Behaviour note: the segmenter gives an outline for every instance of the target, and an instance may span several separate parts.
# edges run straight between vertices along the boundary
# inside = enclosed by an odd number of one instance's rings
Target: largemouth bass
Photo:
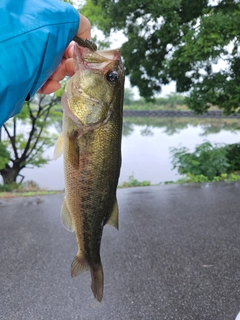
[[[91,287],[94,296],[100,303],[103,295],[103,272],[100,255],[100,247],[104,224],[108,223],[118,228],[118,207],[116,197],[116,192],[121,164],[121,145],[124,81],[124,70],[118,50],[98,51],[94,52],[75,43],[74,52],[75,73],[67,83],[62,99],[63,115],[63,134],[59,137],[55,150],[55,159],[63,152],[64,158],[65,186],[65,197],[62,209],[62,223],[68,231],[75,231],[78,247],[78,252],[71,266],[71,276],[75,277],[85,270],[90,270],[92,280]]]

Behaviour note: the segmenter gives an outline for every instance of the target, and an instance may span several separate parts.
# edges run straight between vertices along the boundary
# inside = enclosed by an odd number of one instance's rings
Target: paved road
[[[119,232],[110,226],[105,227],[102,245],[102,256],[105,278],[104,298],[101,304],[93,299],[90,288],[90,275],[86,273],[73,279],[70,275],[70,266],[76,251],[75,235],[66,231],[61,225],[59,215],[63,195],[42,196],[39,202],[36,197],[0,200],[0,319],[9,320],[49,320],[193,320],[234,320],[240,310],[240,184],[234,183],[209,184],[181,186],[177,185],[123,189],[117,191],[121,215]]]

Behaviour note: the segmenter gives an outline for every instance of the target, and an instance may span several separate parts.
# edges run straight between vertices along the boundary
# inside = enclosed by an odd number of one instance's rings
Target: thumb
[[[80,17],[80,22],[78,30],[76,36],[77,36],[85,40],[86,39],[90,39],[91,37],[91,24],[89,20],[84,16],[79,13]]]

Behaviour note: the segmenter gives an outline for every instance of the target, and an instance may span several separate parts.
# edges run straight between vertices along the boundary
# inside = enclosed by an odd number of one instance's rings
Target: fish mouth
[[[118,49],[107,50],[103,50],[95,52],[90,50],[90,49],[82,47],[75,43],[74,50],[74,57],[76,62],[74,66],[75,72],[79,70],[86,69],[91,69],[91,71],[104,73],[112,69],[114,69],[121,59],[120,56],[120,50]]]

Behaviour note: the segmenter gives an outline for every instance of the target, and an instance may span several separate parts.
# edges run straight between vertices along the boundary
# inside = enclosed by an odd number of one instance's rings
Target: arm
[[[25,0],[21,1],[7,0],[1,0],[0,5],[0,19],[1,23],[0,44],[0,126],[10,117],[14,115],[20,111],[24,102],[27,97],[31,97],[41,88],[40,93],[48,93],[56,90],[56,83],[64,77],[67,70],[71,76],[71,60],[65,58],[71,58],[71,45],[66,51],[65,49],[76,34],[86,38],[90,36],[90,23],[86,28],[86,24],[79,24],[79,14],[73,7],[59,0]],[[63,58],[64,50],[66,56]]]

